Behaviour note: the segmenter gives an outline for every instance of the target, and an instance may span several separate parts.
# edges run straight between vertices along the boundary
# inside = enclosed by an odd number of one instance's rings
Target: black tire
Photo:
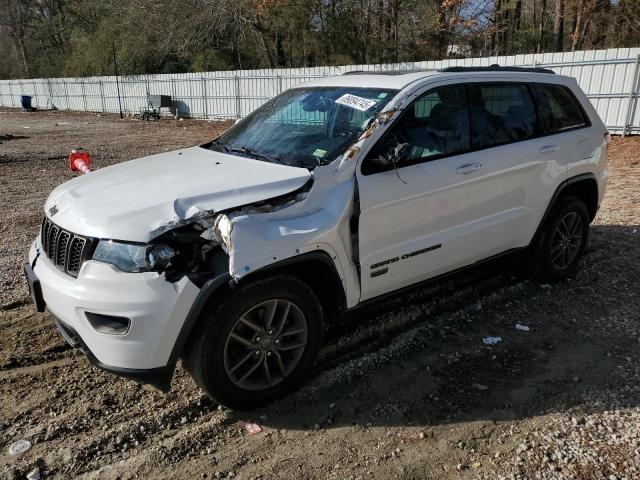
[[[551,282],[563,280],[575,276],[580,262],[588,243],[590,217],[587,209],[583,201],[573,196],[564,196],[559,199],[554,206],[541,231],[531,248],[530,259],[531,273],[536,280],[543,282]],[[573,236],[567,231],[566,226],[570,225],[571,219],[580,224]],[[562,242],[566,242],[567,247],[562,247]],[[569,249],[571,254],[566,254]]]
[[[291,276],[281,275],[252,282],[233,290],[230,295],[219,303],[214,300],[205,309],[193,331],[185,348],[183,359],[186,367],[198,385],[217,403],[236,410],[250,410],[270,403],[285,396],[298,387],[312,366],[321,346],[324,328],[322,308],[316,296],[306,284]],[[285,376],[281,357],[290,354],[283,348],[288,340],[283,340],[279,348],[269,334],[269,347],[256,343],[256,348],[234,343],[230,333],[237,334],[239,328],[245,328],[240,319],[257,313],[255,324],[260,322],[259,315],[268,315],[261,307],[275,301],[274,314],[284,318],[282,330],[292,309],[299,320],[303,317],[306,328],[303,347],[298,347],[295,354],[297,358],[290,371]],[[277,383],[264,388],[256,387],[249,389],[239,385],[228,365],[231,349],[240,350],[245,348],[247,364],[261,361],[280,371]],[[255,371],[255,377],[259,377],[259,370],[270,370],[263,365]],[[284,313],[275,314],[283,304],[287,307]],[[253,352],[263,352],[254,358],[248,356]],[[246,382],[253,381],[251,374]],[[273,352],[275,356],[265,357]],[[274,380],[269,376],[268,381]]]

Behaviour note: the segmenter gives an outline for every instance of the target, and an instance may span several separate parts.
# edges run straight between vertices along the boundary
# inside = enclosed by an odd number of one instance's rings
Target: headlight
[[[110,240],[100,240],[91,259],[113,265],[120,270],[126,272],[143,272],[166,266],[175,253],[169,246],[161,244],[157,245],[144,245],[123,243]]]

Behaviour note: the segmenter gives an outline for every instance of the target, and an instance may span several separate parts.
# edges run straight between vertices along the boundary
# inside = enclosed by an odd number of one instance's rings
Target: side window
[[[535,105],[526,85],[512,84],[488,84],[469,86],[469,93],[471,113],[471,140],[472,148],[477,149],[508,143],[534,137],[537,132],[537,121]]]
[[[402,167],[469,150],[469,116],[466,87],[462,86],[439,87],[420,97],[409,106],[398,120],[385,134],[372,149],[363,163],[362,171],[364,175],[390,170],[396,167]]]
[[[588,125],[588,121],[578,101],[570,90],[566,87],[561,85],[541,84],[534,84],[533,88],[536,94],[536,99],[538,103],[541,119],[547,133],[558,133],[563,131]]]
[[[414,102],[413,106],[413,113],[416,118],[421,119],[425,119],[429,117],[433,108],[440,103],[440,97],[437,91],[433,91],[424,95]]]

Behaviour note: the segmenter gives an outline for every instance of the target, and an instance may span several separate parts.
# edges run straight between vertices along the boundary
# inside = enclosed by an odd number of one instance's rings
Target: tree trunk
[[[438,5],[437,14],[437,22],[438,40],[437,44],[438,54],[440,58],[444,58],[447,53],[447,44],[446,10],[445,1],[440,1]]]
[[[546,12],[547,3],[546,0],[542,0],[540,16],[538,30],[537,53],[541,53],[543,48],[544,40],[544,23]]]
[[[559,52],[563,51],[564,22],[564,0],[556,0],[555,16],[554,25],[554,47],[555,51]]]
[[[394,49],[395,47],[394,56],[394,62],[398,64],[399,58],[399,31],[398,33],[399,25],[399,17],[400,1],[397,0],[394,4],[393,11],[393,19],[394,27],[393,25],[394,43]]]
[[[514,8],[513,17],[511,24],[511,32],[510,36],[512,44],[512,52],[516,54],[519,53],[518,50],[519,46],[518,41],[521,23],[522,11],[522,0],[516,0]]]
[[[30,78],[30,72],[29,67],[27,62],[23,39],[21,34],[15,32],[13,35],[19,57],[23,67],[24,73],[26,78]]]
[[[491,55],[498,55],[499,49],[499,31],[501,24],[501,8],[502,4],[501,0],[495,0],[494,3],[493,24],[493,28],[491,34],[491,41],[490,45]]]
[[[576,13],[573,32],[572,33],[572,51],[576,50],[579,44],[581,33],[583,17],[584,4],[584,0],[578,0],[576,6]]]

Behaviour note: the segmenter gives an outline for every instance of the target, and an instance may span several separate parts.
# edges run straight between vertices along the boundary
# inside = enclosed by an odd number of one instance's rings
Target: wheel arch
[[[211,302],[221,299],[239,285],[244,285],[275,274],[287,274],[299,279],[310,287],[317,296],[325,314],[325,322],[329,323],[342,311],[346,308],[346,295],[343,284],[333,261],[327,253],[322,251],[311,251],[273,263],[253,272],[237,281],[227,272],[214,277],[205,283],[198,294],[181,328],[169,358],[168,365],[175,365],[180,357],[186,344],[206,305]]]
[[[293,276],[308,285],[318,297],[325,316],[325,322],[330,323],[335,315],[346,309],[346,294],[344,286],[334,262],[329,254],[324,251],[317,250],[290,257],[268,265],[242,278],[240,284],[253,281],[276,274],[285,274]]]
[[[564,181],[558,186],[551,199],[540,221],[531,243],[535,243],[542,231],[544,225],[553,209],[560,198],[567,196],[574,196],[582,200],[585,204],[589,213],[590,221],[592,221],[595,217],[599,206],[598,201],[599,196],[598,185],[595,174],[589,172],[574,176]]]
[[[587,208],[591,221],[595,218],[598,208],[598,200],[599,196],[598,185],[595,175],[592,173],[588,173],[573,177],[567,181],[567,183],[560,193],[559,198],[563,196],[573,196],[582,200]]]

